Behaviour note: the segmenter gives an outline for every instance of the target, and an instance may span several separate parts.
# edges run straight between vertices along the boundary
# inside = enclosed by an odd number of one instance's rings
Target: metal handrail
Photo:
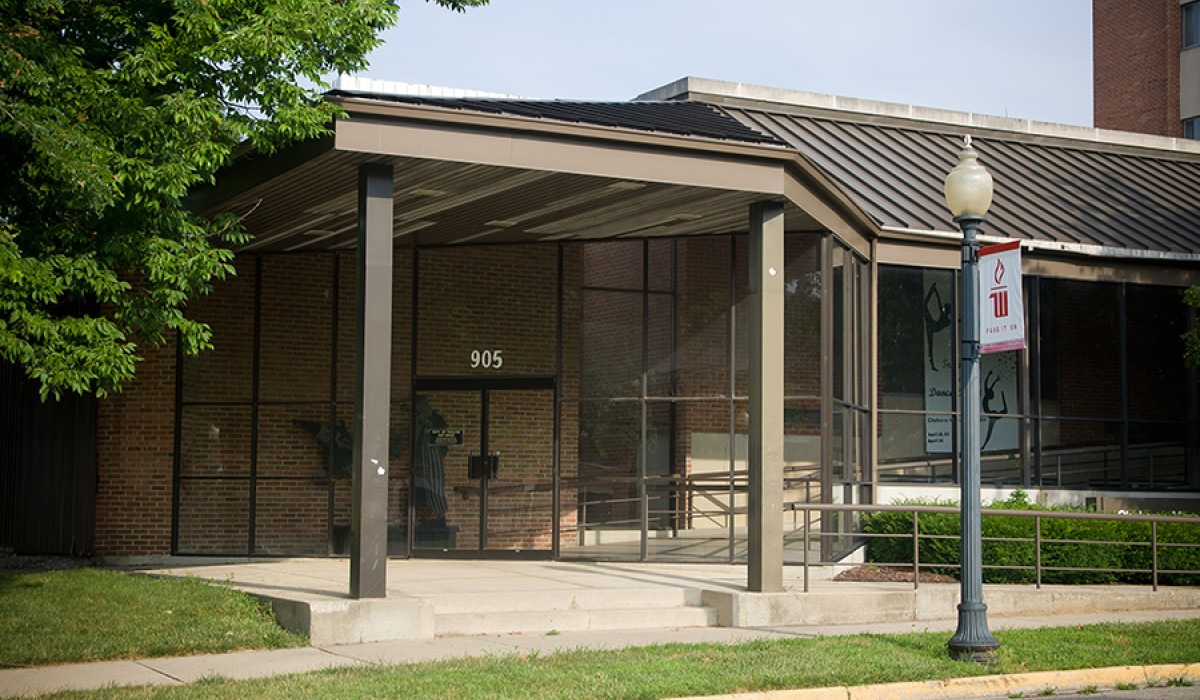
[[[1043,571],[1077,571],[1150,574],[1152,590],[1158,591],[1160,574],[1200,574],[1200,570],[1164,570],[1159,567],[1159,551],[1164,548],[1200,548],[1200,543],[1159,542],[1157,525],[1164,523],[1200,524],[1200,517],[1156,515],[983,508],[980,515],[1034,519],[1034,537],[985,537],[983,541],[1000,542],[1028,542],[1035,546],[1035,561],[1033,565],[1013,565],[983,564],[984,569],[1034,571],[1036,588],[1041,588]],[[837,504],[794,503],[786,505],[784,509],[803,512],[803,590],[808,593],[810,560],[809,537],[842,537],[850,534],[858,538],[911,538],[913,543],[913,588],[918,590],[921,568],[958,568],[954,563],[921,564],[919,550],[921,540],[959,540],[957,535],[921,534],[919,527],[919,514],[926,513],[959,515],[960,509],[955,506]],[[1151,551],[1151,569],[1136,569],[1046,566],[1042,562],[1042,547],[1046,544],[1081,544],[1149,547]],[[1118,541],[1047,539],[1042,537],[1042,523],[1044,519],[1148,522],[1151,526],[1151,541]],[[820,513],[835,512],[895,512],[912,513],[913,533],[895,534],[867,533],[863,532],[841,533],[811,532],[813,511]]]

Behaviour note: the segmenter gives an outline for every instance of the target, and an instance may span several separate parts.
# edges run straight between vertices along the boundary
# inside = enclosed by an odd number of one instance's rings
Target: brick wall
[[[213,325],[215,350],[184,361],[180,443],[179,551],[191,553],[323,554],[342,543],[350,521],[351,494],[347,478],[329,479],[328,453],[296,421],[328,422],[331,409],[349,429],[353,422],[356,259],[352,253],[240,256],[237,276],[217,284],[215,294],[197,301],[188,313]],[[422,253],[423,374],[432,375],[554,375],[557,359],[558,249],[553,246],[429,250]],[[101,405],[97,551],[108,556],[164,554],[170,552],[175,406],[174,348],[149,353],[134,385]],[[523,485],[493,496],[493,546],[549,548],[551,532],[551,493],[544,488],[553,475],[553,393],[543,390],[510,406],[497,406],[498,441],[506,432],[504,476]],[[412,301],[411,253],[400,251],[394,260],[392,427],[395,442],[389,491],[389,522],[398,537],[408,518]],[[569,477],[577,473],[577,410],[566,408],[562,428],[562,473]],[[465,367],[474,348],[504,350],[503,370]],[[578,391],[577,339],[567,339],[564,391]],[[577,298],[581,264],[577,249],[570,249],[564,271],[568,298]],[[564,489],[563,541],[575,541],[574,486]],[[253,402],[256,284],[260,309],[257,410]],[[478,504],[459,500],[455,506],[472,508],[477,522]],[[536,411],[522,407],[527,401],[541,402]]]
[[[1179,111],[1179,53],[1181,46],[1181,14],[1178,0],[1093,0],[1093,41],[1094,121],[1096,127],[1178,137],[1182,135]]]
[[[138,380],[119,393],[100,401],[97,428],[98,474],[95,529],[96,554],[100,556],[122,556],[166,553],[170,549],[171,533],[174,433],[175,347],[170,344],[163,348],[143,350],[145,359],[138,367]]]

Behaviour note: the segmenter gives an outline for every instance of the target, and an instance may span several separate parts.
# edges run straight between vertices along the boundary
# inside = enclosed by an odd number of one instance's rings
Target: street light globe
[[[949,210],[956,219],[960,217],[985,217],[990,206],[993,194],[993,179],[984,167],[978,163],[978,155],[971,145],[971,136],[964,136],[964,145],[959,154],[959,163],[950,171],[945,180],[944,189],[945,197]]]

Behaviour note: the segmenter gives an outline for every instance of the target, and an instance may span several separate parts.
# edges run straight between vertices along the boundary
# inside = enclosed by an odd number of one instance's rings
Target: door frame
[[[474,550],[422,548],[415,547],[416,509],[412,466],[414,458],[410,444],[408,503],[407,508],[407,551],[410,558],[463,559],[498,559],[549,560],[557,557],[558,549],[560,504],[559,499],[559,449],[560,421],[557,392],[558,384],[556,376],[459,376],[455,377],[426,377],[414,379],[409,403],[414,406],[419,393],[433,391],[472,391],[480,393],[481,451],[485,449],[484,438],[488,430],[489,408],[488,392],[496,390],[536,391],[551,391],[554,397],[552,443],[552,544],[549,550],[511,550],[486,548],[487,508],[487,486],[482,486],[480,504],[480,547]],[[409,435],[415,434],[415,414],[410,418]]]

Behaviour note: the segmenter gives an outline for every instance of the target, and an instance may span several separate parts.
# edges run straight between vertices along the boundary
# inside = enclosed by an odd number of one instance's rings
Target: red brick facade
[[[145,352],[145,361],[138,367],[138,380],[122,392],[100,402],[97,433],[98,471],[95,529],[96,554],[100,555],[161,554],[170,551],[171,534],[175,401],[175,347],[170,345]]]
[[[1182,136],[1179,108],[1179,54],[1181,46],[1181,14],[1179,0],[1093,0],[1093,46],[1094,126],[1101,128],[1177,137]]]

